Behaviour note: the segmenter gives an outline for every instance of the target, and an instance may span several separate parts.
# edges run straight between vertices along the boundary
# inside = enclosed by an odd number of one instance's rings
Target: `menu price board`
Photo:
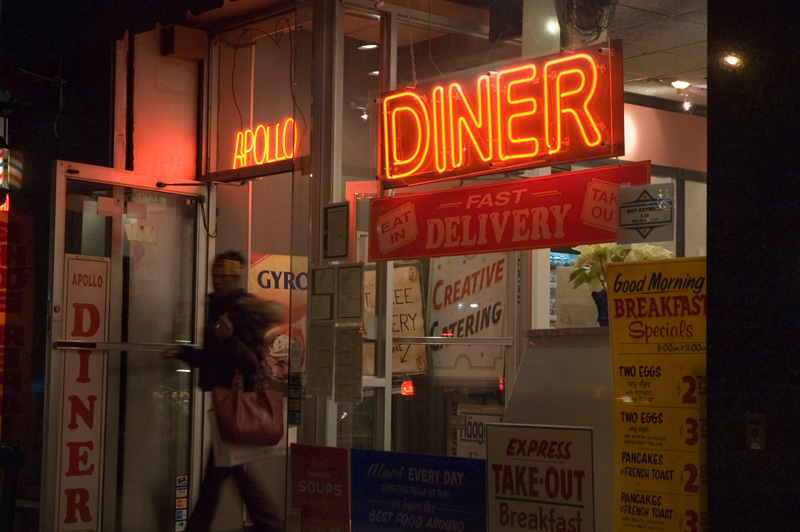
[[[617,496],[616,532],[639,530],[696,532],[708,530],[706,510],[706,258],[677,259],[624,263],[608,263],[607,278],[615,396]]]

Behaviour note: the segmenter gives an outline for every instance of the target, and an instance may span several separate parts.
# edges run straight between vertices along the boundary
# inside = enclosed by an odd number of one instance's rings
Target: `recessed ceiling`
[[[618,0],[607,32],[609,39],[621,39],[623,43],[623,65],[624,91],[629,95],[641,97],[657,107],[659,100],[667,104],[687,101],[705,109],[707,101],[707,0]],[[287,3],[280,0],[225,0],[224,6],[188,19],[191,23],[206,27],[270,7]],[[469,17],[471,24],[481,20],[488,26],[489,17],[487,1],[463,0],[433,1],[434,15]],[[345,32],[349,37],[368,42],[377,42],[379,34],[379,22],[373,17],[348,17]],[[415,44],[445,36],[445,32],[414,27],[410,37]],[[427,15],[429,3],[424,0],[408,1],[409,8]],[[679,91],[669,84],[677,79],[691,83],[688,88]],[[385,4],[395,4],[394,8],[405,12],[406,0],[387,0]],[[398,32],[398,46],[408,45],[409,32]]]

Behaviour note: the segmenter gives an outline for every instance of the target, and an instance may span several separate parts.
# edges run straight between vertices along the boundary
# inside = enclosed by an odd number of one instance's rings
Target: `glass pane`
[[[361,404],[343,403],[337,403],[337,446],[348,448],[365,449],[376,449],[376,419],[378,404],[376,398],[379,391],[366,389]]]
[[[123,267],[127,276],[126,283],[127,342],[156,343],[191,342],[194,332],[196,232],[197,204],[195,200],[187,197],[125,188],[123,210]]]
[[[196,292],[197,200],[190,197],[104,184],[68,180],[66,190],[66,253],[110,258],[111,270],[108,342],[167,344],[178,342],[194,343]],[[104,498],[106,502],[105,527],[117,530],[174,530],[176,476],[190,474],[191,408],[192,374],[162,356],[161,350],[107,352],[107,403],[104,407],[107,430]]]
[[[458,28],[465,25],[456,19],[451,20],[453,30],[433,29],[413,24],[409,25],[406,18],[402,15],[398,18],[397,75],[397,87],[411,86],[440,78],[444,75],[469,69],[480,69],[484,66],[521,57],[522,47],[513,41],[505,42],[490,42],[484,37],[459,32]]]
[[[130,351],[121,355],[118,378],[120,383],[118,428],[119,432],[117,504],[116,529],[121,532],[146,530],[169,531],[175,528],[175,486],[178,475],[190,475],[191,409],[191,391],[193,387],[190,372],[163,358],[160,352],[144,351]],[[118,375],[110,374],[108,379],[112,380]],[[110,402],[118,398],[109,397]]]
[[[219,55],[218,120],[214,168],[218,171],[282,161],[308,154],[311,123],[309,91],[296,90],[297,87],[310,87],[310,69],[299,65],[296,53],[311,49],[310,22],[299,23],[294,13],[287,13],[277,17],[253,22],[247,25],[221,34],[215,41]]]
[[[501,380],[490,381],[466,380],[456,381],[419,375],[410,377],[405,385],[401,385],[392,398],[392,426],[393,450],[397,451],[462,457],[485,458],[481,453],[485,435],[481,427],[486,421],[499,422],[504,409],[504,394]]]

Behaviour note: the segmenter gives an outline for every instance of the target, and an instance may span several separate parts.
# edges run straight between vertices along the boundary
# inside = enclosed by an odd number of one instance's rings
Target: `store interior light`
[[[560,29],[558,21],[552,18],[547,21],[546,26],[546,31],[551,34],[554,35],[558,34]]]
[[[729,65],[732,66],[736,66],[740,65],[741,61],[739,57],[735,55],[729,54],[724,57],[724,62]]]
[[[671,84],[675,89],[682,90],[688,88],[690,85],[690,83],[682,80],[676,80],[671,83]]]
[[[369,74],[367,75],[373,76],[377,76],[379,75],[379,71],[377,70],[376,70],[369,72]]]
[[[376,44],[365,44],[358,47],[358,50],[370,50],[378,48],[378,45]]]
[[[685,98],[684,102],[683,103],[683,107],[685,111],[689,111],[692,107],[692,103]]]

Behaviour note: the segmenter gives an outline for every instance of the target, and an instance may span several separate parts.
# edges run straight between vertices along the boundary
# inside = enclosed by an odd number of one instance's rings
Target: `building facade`
[[[61,522],[89,507],[95,529],[172,529],[182,520],[176,510],[190,510],[199,482],[209,433],[204,414],[209,401],[195,386],[194,376],[160,354],[169,345],[199,343],[210,258],[224,249],[241,249],[250,260],[247,289],[283,302],[288,310],[281,356],[301,385],[287,400],[288,442],[447,456],[477,456],[472,442],[458,440],[468,414],[498,420],[526,382],[517,382],[532,332],[567,326],[559,320],[559,301],[574,293],[559,278],[559,261],[581,242],[536,249],[370,261],[376,249],[369,200],[438,193],[608,166],[619,162],[650,160],[652,181],[673,184],[678,191],[675,235],[661,242],[678,257],[703,257],[713,244],[706,241],[706,117],[624,103],[625,155],[522,165],[505,172],[473,172],[413,186],[395,186],[384,179],[388,173],[382,103],[390,91],[432,87],[466,75],[472,84],[482,71],[495,72],[525,58],[558,55],[565,38],[525,30],[548,15],[525,6],[520,35],[493,36],[489,10],[462,2],[352,2],[274,2],[257,11],[220,16],[212,10],[116,39],[114,59],[83,77],[104,88],[109,128],[107,158],[80,155],[94,150],[37,142],[25,132],[23,186],[13,191],[9,223],[9,300],[7,326],[4,378],[3,441],[18,443],[28,452],[18,493],[17,522],[31,528],[71,530],[82,524]],[[342,314],[333,330],[358,330],[362,340],[354,367],[332,388],[316,379],[329,316],[315,314],[328,293],[313,284],[314,275],[345,274],[355,265],[361,303],[356,314]],[[234,492],[214,526],[222,531],[242,525],[241,506]],[[275,478],[286,478],[287,452],[270,458]],[[495,286],[465,289],[463,279],[493,275]],[[91,304],[100,311],[96,330],[87,309]],[[479,294],[488,313],[468,307]],[[41,190],[53,191],[45,211],[41,207]],[[74,278],[87,279],[82,291],[70,288]],[[746,409],[758,425],[761,408]],[[275,497],[286,499],[285,490],[276,482]],[[587,325],[577,310],[572,325]],[[65,494],[89,493],[89,502]],[[342,290],[334,307],[348,303]],[[408,164],[399,150],[394,163]],[[712,461],[711,471],[725,471]]]

